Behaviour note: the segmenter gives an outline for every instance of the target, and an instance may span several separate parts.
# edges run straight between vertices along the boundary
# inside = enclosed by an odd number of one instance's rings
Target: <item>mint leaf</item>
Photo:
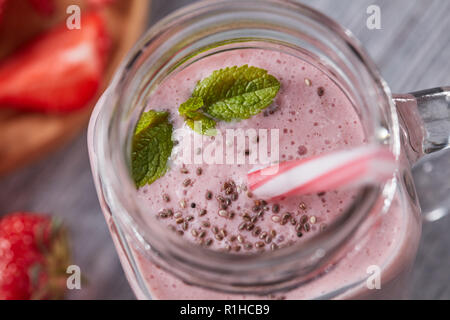
[[[141,187],[147,184],[150,184],[165,174],[167,167],[167,161],[170,156],[173,146],[172,135],[173,127],[168,120],[169,113],[151,110],[143,113],[136,127],[132,143],[132,176],[137,187]]]
[[[187,124],[191,129],[198,133],[206,135],[215,135],[215,129],[216,121],[203,114],[200,109],[203,107],[203,99],[198,97],[191,97],[187,101],[180,105],[179,110],[180,115],[184,116]]]
[[[268,74],[266,70],[246,65],[239,67],[236,66],[214,71],[211,76],[204,79],[198,83],[192,95],[193,98],[201,98],[204,104],[202,108],[205,113],[216,119],[227,121],[246,119],[261,112],[265,108],[269,106],[273,101],[280,87],[279,81],[273,76]]]
[[[195,117],[196,117],[198,113],[200,113],[198,110],[203,107],[203,99],[198,97],[194,98],[191,97],[185,102],[180,105],[179,110],[180,115],[182,115],[188,118]]]

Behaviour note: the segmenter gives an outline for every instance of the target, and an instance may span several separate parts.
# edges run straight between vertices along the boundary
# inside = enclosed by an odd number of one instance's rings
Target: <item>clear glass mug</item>
[[[405,295],[408,272],[415,258],[421,233],[421,217],[410,169],[412,165],[425,154],[448,147],[450,124],[449,108],[450,94],[449,88],[440,88],[403,95],[392,95],[373,63],[350,32],[320,13],[303,5],[287,1],[227,1],[202,1],[178,10],[152,27],[133,49],[118,70],[111,84],[98,103],[91,117],[88,136],[89,152],[93,174],[100,202],[127,277],[138,298],[147,299],[152,297],[150,272],[156,270],[181,287],[191,290],[190,297],[209,298],[238,298],[242,297],[283,298],[296,291],[295,297],[322,299],[331,298],[399,298]],[[136,189],[130,175],[130,142],[138,119],[146,105],[146,100],[153,90],[170,75],[196,60],[221,51],[238,49],[243,47],[279,50],[292,54],[300,53],[337,83],[352,101],[363,125],[368,142],[388,145],[397,158],[399,168],[394,177],[384,185],[364,188],[341,218],[310,242],[258,255],[239,256],[231,253],[215,252],[187,243],[160,227],[157,221],[148,224],[144,218],[149,213],[136,195]],[[381,267],[381,290],[369,285],[371,271],[364,265],[364,272],[352,279],[333,276],[349,257],[356,257],[383,221],[394,214],[401,220],[401,227],[396,231],[399,239],[389,251],[389,256]],[[170,295],[161,298],[178,298]]]

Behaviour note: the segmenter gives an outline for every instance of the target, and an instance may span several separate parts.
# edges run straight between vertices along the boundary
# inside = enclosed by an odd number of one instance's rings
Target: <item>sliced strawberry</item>
[[[20,212],[7,215],[0,219],[0,300],[57,299],[63,297],[66,289],[67,268],[70,263],[70,254],[66,234],[63,228],[48,216],[40,214]]]
[[[92,6],[100,7],[106,5],[108,5],[114,2],[116,0],[88,0],[88,4]]]
[[[39,13],[43,15],[51,15],[54,11],[54,1],[52,0],[28,0],[35,10]]]
[[[99,87],[106,62],[110,42],[106,32],[103,19],[96,13],[82,15],[81,29],[68,30],[65,23],[40,36],[0,64],[0,107],[13,107],[17,109],[47,112],[61,112],[75,110],[83,107],[93,98]]]
[[[4,11],[5,5],[7,1],[8,0],[0,0],[0,21],[1,23]]]

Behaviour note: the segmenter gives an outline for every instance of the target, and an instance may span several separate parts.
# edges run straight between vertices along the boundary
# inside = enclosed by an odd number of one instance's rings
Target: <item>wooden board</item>
[[[116,2],[101,9],[101,13],[106,17],[108,31],[113,40],[113,44],[101,90],[88,106],[79,111],[64,115],[56,115],[8,110],[0,110],[0,176],[14,169],[36,160],[71,139],[85,127],[95,103],[111,78],[120,62],[141,34],[146,24],[150,1],[134,0],[117,0]],[[84,1],[60,0],[55,2],[57,6],[56,14],[50,18],[41,17],[31,10],[27,2],[19,0],[9,2],[4,19],[0,26],[0,58],[9,54],[19,45],[50,26],[66,18],[65,8],[70,4],[79,4],[83,14],[85,8]],[[15,15],[8,15],[8,12],[21,12],[20,19]]]

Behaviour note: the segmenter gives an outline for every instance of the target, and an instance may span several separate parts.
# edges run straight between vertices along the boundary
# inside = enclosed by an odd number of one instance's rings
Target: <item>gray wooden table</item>
[[[0,179],[0,214],[18,210],[27,210],[52,213],[63,217],[70,228],[76,262],[90,282],[79,291],[71,293],[70,298],[97,299],[134,299],[133,295],[125,278],[99,207],[89,168],[85,132],[65,147],[28,167]],[[322,11],[353,31],[362,42],[375,61],[394,92],[405,92],[442,85],[450,85],[450,1],[444,0],[358,0],[318,0],[305,2]],[[425,224],[419,253],[414,267],[411,298],[420,299],[450,299],[450,216],[437,222]],[[414,172],[422,205],[426,211],[434,209],[437,200],[447,200],[442,210],[449,210],[450,206],[450,178],[450,152],[444,152],[430,160],[417,166]],[[149,20],[150,24],[182,5],[192,2],[185,0],[154,0]],[[373,4],[381,6],[381,30],[370,30],[366,27],[367,7]],[[440,188],[438,192],[432,191],[431,187]]]

